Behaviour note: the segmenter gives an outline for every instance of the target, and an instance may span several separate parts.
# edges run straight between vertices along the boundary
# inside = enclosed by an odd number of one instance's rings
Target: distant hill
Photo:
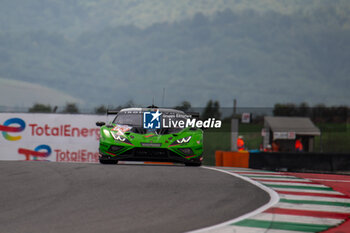
[[[322,103],[332,105],[349,103],[350,95],[348,88],[350,84],[350,13],[348,0],[316,1],[295,0],[279,1],[275,0],[229,1],[222,0],[216,1],[127,1],[60,0],[54,1],[35,0],[23,2],[11,10],[15,1],[5,1],[0,9],[0,22],[9,22],[0,25],[0,76],[52,88],[63,92],[77,99],[83,99],[88,106],[96,106],[101,104],[120,105],[131,99],[138,104],[149,105],[154,97],[158,105],[161,101],[163,87],[166,91],[165,104],[172,107],[184,100],[189,100],[193,106],[201,107],[210,99],[219,100],[222,106],[232,106],[232,99],[237,98],[240,106],[272,106],[277,102],[307,102],[311,104]],[[46,94],[39,97],[47,102]],[[161,13],[168,17],[159,17]]]
[[[62,106],[67,103],[71,103],[84,104],[82,100],[75,98],[57,90],[50,88],[44,87],[40,85],[19,81],[12,80],[0,78],[0,92],[1,96],[0,101],[0,108],[4,106],[25,107],[31,106],[35,103],[51,104],[53,106]]]

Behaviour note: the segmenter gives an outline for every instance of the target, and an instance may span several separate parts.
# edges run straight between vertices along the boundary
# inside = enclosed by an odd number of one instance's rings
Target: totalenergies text
[[[34,136],[44,136],[65,137],[95,137],[97,141],[98,139],[99,141],[100,133],[100,129],[98,128],[86,128],[84,127],[80,128],[76,127],[72,127],[70,124],[66,124],[58,126],[52,127],[47,124],[40,126],[37,124],[29,124],[29,126],[31,130],[31,135]]]

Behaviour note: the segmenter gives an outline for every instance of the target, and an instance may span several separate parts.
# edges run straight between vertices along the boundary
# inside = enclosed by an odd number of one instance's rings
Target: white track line
[[[331,197],[327,197],[309,196],[298,195],[286,194],[279,194],[279,195],[281,199],[296,200],[311,200],[318,201],[335,202],[346,203],[350,203],[350,199],[342,198]]]
[[[341,223],[345,220],[339,219],[331,219],[314,217],[304,216],[299,216],[287,215],[279,214],[265,213],[261,213],[261,214],[254,216],[249,219],[260,220],[270,221],[291,222],[295,223],[316,224],[321,224],[333,226]]]
[[[279,175],[283,175],[282,173],[278,172],[262,171],[256,171],[252,170],[254,171],[238,170],[231,170],[237,172],[237,173],[252,174],[257,174],[255,175],[264,174]]]
[[[350,180],[339,180],[325,179],[320,179],[308,178],[306,179],[318,181],[322,181],[337,182],[349,182],[350,184]]]
[[[293,182],[297,181],[308,182],[312,183],[312,181],[308,180],[299,180],[295,179],[283,178],[279,178],[278,180],[281,181],[295,181]],[[266,180],[272,180],[275,178],[257,178],[251,177],[251,179],[261,182],[264,182]],[[277,178],[276,180],[277,182]]]
[[[321,184],[316,184],[312,183],[308,184],[302,183],[291,183],[277,182],[263,181],[259,181],[262,183],[268,185],[268,184],[275,185],[284,185],[301,186],[317,187],[321,187],[326,188],[329,187]]]
[[[203,168],[220,172],[237,177],[250,183],[258,187],[266,192],[270,195],[270,201],[266,204],[260,207],[253,211],[241,216],[224,222],[219,224],[192,231],[189,232],[193,233],[206,232],[212,231],[225,226],[235,223],[253,216],[258,214],[268,209],[273,206],[279,202],[279,197],[277,193],[273,190],[272,189],[265,186],[260,183],[243,176],[224,170],[219,169],[210,167],[202,166],[202,168]],[[232,232],[232,227],[231,225],[231,231],[229,232]],[[221,233],[221,228],[220,231]]]
[[[249,172],[255,171],[254,169],[244,168],[236,167],[238,168],[228,167],[218,167],[220,166],[216,167],[218,169],[223,170],[227,171],[225,170],[234,171],[251,171]],[[263,172],[270,172],[268,171],[260,171]]]
[[[289,178],[295,180],[303,180],[303,179],[293,176],[288,175],[276,174],[253,174],[249,173],[251,174],[245,174],[243,175],[247,177],[260,178]],[[239,174],[242,175],[244,174]]]
[[[281,202],[274,206],[277,208],[280,208],[294,210],[303,210],[318,211],[322,211],[331,212],[349,214],[350,216],[350,207],[335,206],[325,205],[309,204],[305,204],[287,203]]]
[[[297,192],[314,193],[318,193],[331,194],[342,195],[342,193],[336,191],[328,190],[319,190],[305,189],[301,189],[289,188],[269,187],[275,190],[276,191],[286,191]]]
[[[247,227],[235,226],[231,226],[229,227],[220,229],[220,233],[243,233],[241,232],[248,233],[306,233],[308,232],[294,231],[282,230],[278,230],[262,228]],[[212,232],[211,230],[210,232]]]

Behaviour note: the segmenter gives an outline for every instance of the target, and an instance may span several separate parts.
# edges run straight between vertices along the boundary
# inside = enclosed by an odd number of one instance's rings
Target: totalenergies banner
[[[38,160],[64,162],[98,162],[98,146],[100,133],[99,128],[95,125],[96,121],[106,120],[104,116],[93,115],[63,114],[54,114],[0,113],[0,160]]]

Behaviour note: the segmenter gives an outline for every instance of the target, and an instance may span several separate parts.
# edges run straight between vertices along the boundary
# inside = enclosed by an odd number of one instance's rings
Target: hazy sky
[[[194,106],[203,107],[209,99],[219,100],[222,106],[231,107],[235,97],[240,107],[269,107],[278,102],[307,102],[311,104],[324,103],[328,105],[349,105],[350,94],[347,89],[350,85],[350,4],[348,0],[311,1],[299,0],[219,0],[215,1],[197,0],[193,1],[183,0],[172,1],[156,0],[141,1],[117,0],[56,0],[52,1],[40,0],[2,1],[0,12],[0,77],[3,81],[0,87],[1,99],[5,98],[5,89],[8,101],[1,101],[2,106],[28,106],[35,102],[55,105],[73,101],[90,108],[100,105],[119,105],[131,100],[140,105],[148,105],[154,98],[157,104],[161,104],[163,99],[163,89],[165,89],[165,105],[174,106],[185,100],[190,101]],[[19,82],[18,87],[24,90],[11,92],[8,80]],[[52,88],[50,98],[44,98]],[[44,88],[41,93],[37,88]],[[38,85],[33,87],[27,84]]]

